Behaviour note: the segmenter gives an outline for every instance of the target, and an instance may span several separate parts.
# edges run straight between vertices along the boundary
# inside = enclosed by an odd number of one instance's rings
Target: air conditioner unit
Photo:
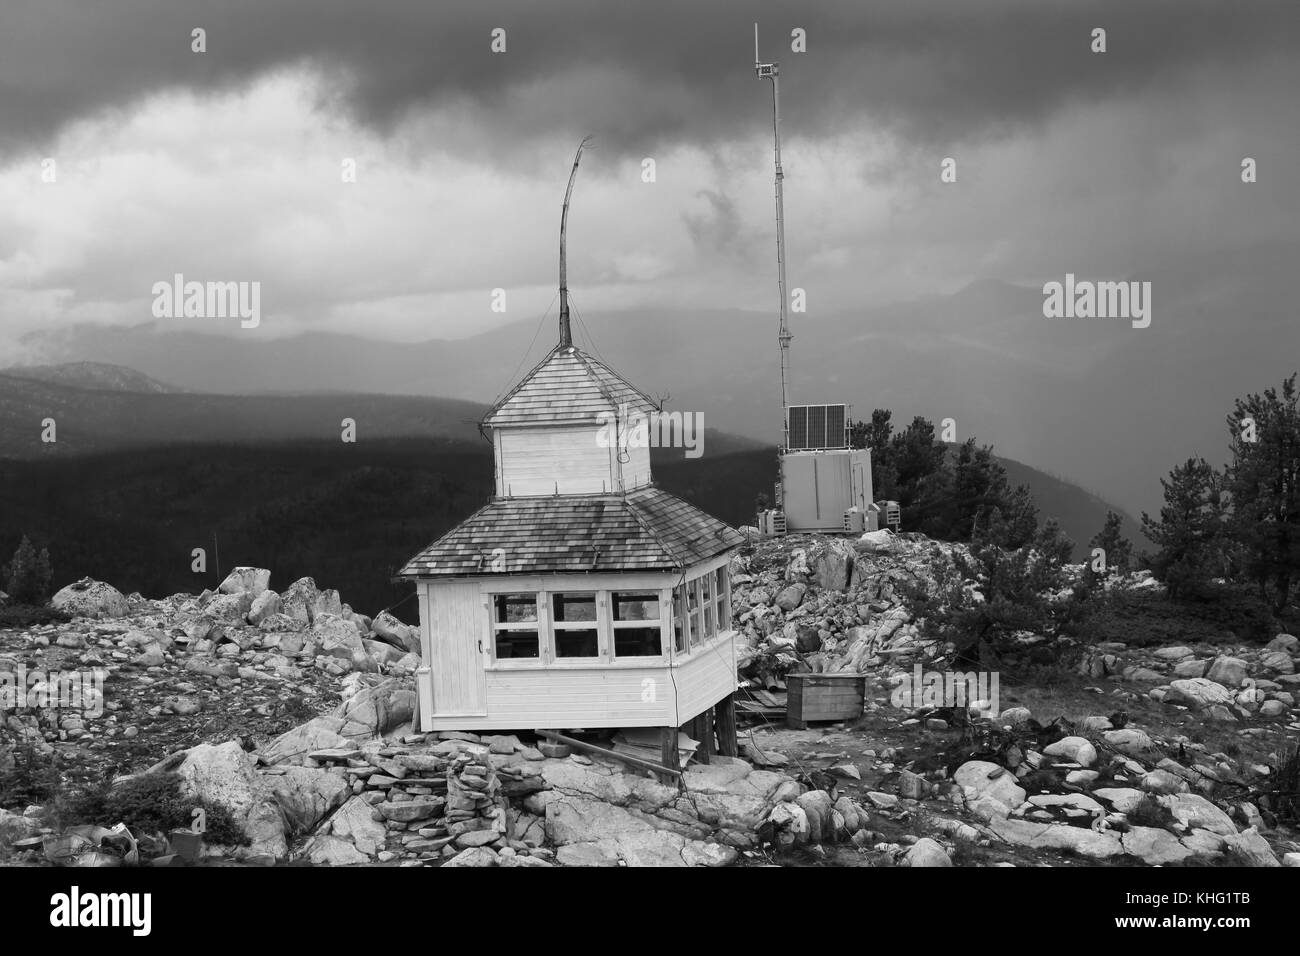
[[[786,527],[785,516],[783,512],[775,509],[770,509],[759,513],[758,518],[758,526],[760,534],[767,536],[780,536],[786,534]]]
[[[846,533],[859,534],[865,532],[866,520],[866,516],[864,512],[856,508],[851,508],[844,513],[843,529]]]

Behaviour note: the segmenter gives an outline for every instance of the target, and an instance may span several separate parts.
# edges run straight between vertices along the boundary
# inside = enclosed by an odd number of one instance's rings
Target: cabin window
[[[494,613],[494,654],[496,660],[538,659],[540,648],[537,595],[533,593],[506,593],[495,595],[493,599]]]
[[[659,594],[652,592],[612,592],[612,622],[615,658],[632,657],[662,657],[660,610]]]
[[[690,646],[693,648],[699,645],[703,639],[701,610],[700,605],[700,582],[698,578],[687,582],[687,606],[689,626],[689,636]]]
[[[681,654],[686,653],[687,635],[687,623],[684,607],[684,587],[678,586],[673,589],[673,606],[672,613],[674,633],[674,648],[676,653]]]
[[[700,578],[701,594],[703,614],[703,633],[706,639],[710,639],[716,634],[715,617],[716,606],[714,582],[712,574],[705,574]]]
[[[717,606],[717,622],[719,632],[728,630],[732,627],[729,613],[729,598],[730,590],[727,566],[722,566],[715,570],[715,590]]]
[[[597,627],[598,616],[596,594],[590,593],[555,593],[551,595],[552,611],[552,625],[556,658],[594,658],[599,656],[599,633]]]

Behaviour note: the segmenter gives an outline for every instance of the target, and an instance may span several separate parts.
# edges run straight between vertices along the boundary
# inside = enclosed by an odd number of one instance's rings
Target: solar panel
[[[787,411],[788,450],[809,450],[843,448],[847,447],[846,423],[847,419],[847,406],[843,404],[823,405],[790,406]]]

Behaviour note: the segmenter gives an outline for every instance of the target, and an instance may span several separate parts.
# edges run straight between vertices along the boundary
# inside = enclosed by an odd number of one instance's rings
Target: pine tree
[[[42,606],[49,600],[52,576],[48,552],[44,547],[38,553],[28,537],[24,535],[9,565],[5,567],[3,576],[10,599],[15,604]]]
[[[1103,527],[1088,543],[1089,552],[1085,557],[1085,576],[1090,586],[1094,586],[1111,574],[1122,574],[1130,570],[1132,562],[1132,545],[1122,534],[1122,519],[1117,513],[1108,510]],[[1092,552],[1096,549],[1101,549],[1103,553],[1104,567],[1099,571],[1094,570]]]
[[[1161,479],[1165,502],[1157,521],[1144,512],[1142,518],[1144,533],[1160,548],[1152,559],[1154,574],[1167,585],[1171,597],[1180,597],[1200,590],[1209,578],[1223,573],[1225,506],[1222,477],[1202,458],[1193,458],[1172,470],[1168,479]]]
[[[1300,578],[1300,401],[1294,374],[1283,383],[1281,394],[1271,387],[1262,394],[1236,400],[1234,412],[1227,417],[1233,459],[1225,473],[1225,488],[1231,496],[1234,520],[1229,530],[1234,543],[1240,548],[1246,575],[1257,584],[1262,598],[1269,601],[1278,614],[1287,606],[1294,583]]]

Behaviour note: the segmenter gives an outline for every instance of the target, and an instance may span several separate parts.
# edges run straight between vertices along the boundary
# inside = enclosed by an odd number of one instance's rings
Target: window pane
[[[695,611],[698,607],[699,603],[699,595],[698,580],[687,582],[686,586],[688,597],[688,606],[691,611]]]
[[[593,622],[597,620],[596,593],[570,593],[564,594],[558,593],[552,595],[555,622]]]
[[[683,615],[682,589],[679,587],[674,589],[673,596],[673,611],[674,645],[677,652],[684,653],[686,646],[686,638]]]
[[[597,657],[599,648],[598,633],[597,629],[558,629],[554,631],[556,654],[556,658],[588,658]]]
[[[536,595],[532,593],[513,593],[494,595],[495,619],[496,623],[527,623],[537,621],[537,612]]]
[[[495,633],[495,652],[497,660],[518,659],[538,659],[539,637],[537,631],[517,630],[502,630]]]
[[[716,587],[715,592],[720,599],[727,595],[729,586],[727,574],[727,569],[725,566],[717,569],[715,573],[716,581]]]
[[[704,607],[704,633],[707,639],[714,636],[716,632],[714,626],[714,607],[711,603]]]
[[[615,657],[661,656],[661,634],[658,627],[617,628],[614,633]]]
[[[702,590],[703,600],[707,603],[711,601],[713,597],[713,578],[711,574],[706,574],[700,578],[700,582]]]
[[[638,593],[616,592],[612,595],[614,617],[614,621],[658,621],[660,616],[658,595],[653,593]]]

